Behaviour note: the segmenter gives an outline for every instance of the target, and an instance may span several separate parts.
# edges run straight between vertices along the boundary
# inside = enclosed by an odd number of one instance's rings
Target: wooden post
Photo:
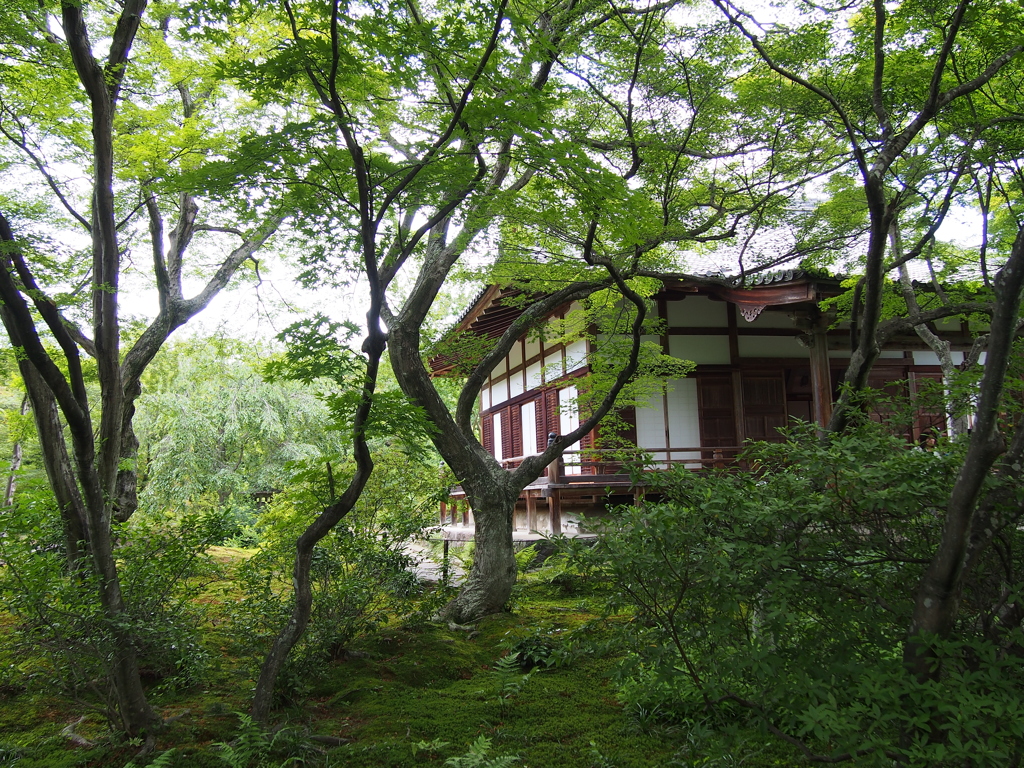
[[[532,531],[536,530],[536,514],[537,510],[536,505],[536,496],[528,492],[526,495],[526,504],[527,530]]]
[[[738,329],[737,308],[735,304],[731,302],[727,304],[727,319],[729,339],[730,363],[733,367],[739,365],[740,356],[738,342]]]
[[[448,506],[447,501],[443,500],[440,503],[440,524],[445,525],[448,520]]]
[[[560,468],[561,456],[558,456],[550,462],[546,470],[549,484],[558,483],[561,476]],[[548,447],[557,439],[557,434],[553,432],[548,434]]]
[[[740,369],[734,369],[731,374],[732,378],[733,392],[733,405],[735,425],[736,441],[736,445],[742,446],[746,438],[742,386],[742,375]]]
[[[831,373],[828,355],[827,336],[827,331],[820,326],[816,326],[810,335],[810,365],[812,388],[813,417],[818,427],[826,427],[832,415],[832,396]]]
[[[560,502],[560,493],[556,488],[548,498],[550,522],[550,528],[552,535],[557,535],[562,534]]]
[[[449,556],[450,542],[446,537],[443,541],[442,581],[446,586],[449,582],[450,572],[450,561]]]
[[[727,313],[729,336],[730,363],[732,367],[733,406],[735,429],[735,444],[742,446],[746,437],[742,385],[742,375],[740,367],[740,355],[738,341],[738,327],[737,308],[735,304],[727,303]]]

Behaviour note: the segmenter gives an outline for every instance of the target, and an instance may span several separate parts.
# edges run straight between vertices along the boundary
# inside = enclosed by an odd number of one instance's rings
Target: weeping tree
[[[0,319],[15,350],[40,439],[45,467],[65,533],[67,570],[94,588],[110,646],[106,671],[121,728],[132,736],[150,735],[160,722],[141,685],[130,607],[122,594],[112,530],[114,522],[127,520],[136,508],[134,459],[137,445],[132,426],[142,373],[171,333],[204,309],[277,229],[282,220],[249,191],[239,190],[235,197],[205,198],[184,176],[197,173],[230,142],[234,121],[209,61],[210,50],[180,37],[172,4],[150,10],[145,0],[132,0],[112,8],[77,2],[7,2],[0,13],[3,36],[0,59],[0,150],[7,191],[0,198]],[[144,275],[155,289],[156,317],[140,327],[131,345],[121,346],[126,330],[120,307],[129,286],[145,286]],[[186,295],[186,278],[197,271],[203,276],[194,295]]]
[[[287,464],[321,453],[330,453],[341,437],[327,427],[329,410],[316,396],[317,388],[294,382],[268,379],[264,368],[278,359],[266,347],[212,335],[166,345],[143,378],[144,392],[138,402],[136,430],[140,444],[138,462],[140,512],[172,517],[186,508],[216,508],[234,515],[236,523],[242,523],[255,509],[252,493],[284,489],[289,473]]]

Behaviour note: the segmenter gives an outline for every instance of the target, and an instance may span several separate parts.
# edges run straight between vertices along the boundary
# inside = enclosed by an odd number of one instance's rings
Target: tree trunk
[[[303,636],[311,615],[313,600],[310,576],[313,549],[319,538],[310,537],[308,529],[298,540],[293,572],[293,583],[295,603],[287,624],[279,632],[265,657],[254,692],[250,713],[254,720],[263,723],[267,722],[273,703],[273,696],[277,679],[291,651]]]
[[[944,406],[948,435],[952,440],[968,432],[968,419],[962,415],[958,415],[954,412],[955,406],[951,398],[953,383],[958,370],[952,360],[951,345],[949,341],[942,339],[925,324],[915,325],[915,332],[937,356],[942,373],[945,397]],[[899,269],[900,284],[908,310],[912,316],[919,314],[920,310],[906,264],[900,264]],[[890,239],[893,251],[897,258],[903,255],[901,236],[898,223],[894,221],[891,227]]]
[[[513,515],[518,492],[509,490],[505,478],[484,480],[480,478],[464,482],[473,511],[475,548],[472,568],[458,595],[441,612],[441,616],[456,623],[463,624],[503,610],[507,604],[517,577],[517,571],[513,546]]]
[[[931,639],[948,637],[957,618],[965,564],[971,537],[977,503],[984,482],[1005,445],[998,426],[999,410],[1016,330],[1024,281],[1024,229],[1020,229],[1008,260],[995,280],[995,303],[987,357],[979,395],[977,420],[968,445],[968,451],[947,505],[942,537],[932,560],[919,585],[912,619],[904,649],[904,665],[921,682],[938,679],[941,673],[940,656]]]
[[[88,532],[85,509],[66,444],[58,407],[52,393],[45,385],[35,368],[27,361],[19,361],[19,367],[32,408],[34,421],[39,438],[44,468],[60,514],[65,542],[66,569],[70,572],[77,570],[87,553]]]
[[[133,425],[135,411],[135,402],[141,393],[141,384],[137,379],[125,387],[121,432],[122,436],[120,458],[114,493],[114,518],[119,522],[125,522],[134,514],[138,507],[138,473],[136,464],[139,444]]]
[[[23,448],[20,438],[13,443],[11,463],[9,469],[8,479],[6,484],[4,500],[4,508],[9,508],[13,506],[16,484],[17,473],[21,467],[23,456]],[[27,392],[22,401],[20,409],[20,415],[24,416],[28,413],[29,407],[29,400]]]
[[[316,546],[356,505],[375,466],[366,439],[365,429],[372,409],[380,362],[385,348],[385,339],[380,329],[380,307],[382,293],[372,269],[368,269],[371,288],[371,307],[367,315],[368,335],[362,347],[367,355],[367,366],[359,403],[354,414],[352,425],[353,448],[356,470],[344,493],[330,504],[306,529],[296,542],[296,554],[293,570],[293,582],[295,601],[289,621],[279,633],[265,659],[255,688],[250,714],[257,722],[266,722],[271,710],[276,681],[290,652],[303,636],[311,616],[313,598],[310,574],[313,552]]]

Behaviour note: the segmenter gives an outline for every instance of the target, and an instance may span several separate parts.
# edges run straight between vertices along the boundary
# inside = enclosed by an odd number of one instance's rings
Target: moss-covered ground
[[[572,643],[571,638],[599,639],[609,626],[595,611],[596,600],[578,594],[566,597],[550,584],[528,579],[520,586],[514,611],[484,619],[469,629],[429,621],[422,615],[399,620],[354,642],[343,655],[310,671],[302,697],[277,710],[269,733],[247,723],[244,714],[252,687],[251,666],[232,656],[229,623],[213,620],[208,638],[214,661],[202,683],[184,691],[153,692],[154,702],[168,722],[151,753],[139,758],[140,744],[119,742],[108,731],[102,715],[33,682],[31,653],[3,648],[0,663],[6,671],[0,679],[0,764],[31,768],[114,766],[335,766],[503,765],[502,757],[516,757],[515,765],[536,768],[639,768],[649,766],[775,766],[800,764],[799,758],[748,729],[710,729],[700,724],[661,724],[645,720],[619,701],[610,673],[617,661],[615,651],[594,651],[600,642]],[[558,666],[539,668],[529,676],[505,659],[513,643],[525,637],[543,638],[561,652]]]

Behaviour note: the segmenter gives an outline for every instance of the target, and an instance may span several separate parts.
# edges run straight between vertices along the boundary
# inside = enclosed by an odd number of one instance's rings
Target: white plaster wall
[[[560,349],[544,355],[543,359],[545,380],[551,381],[563,375],[564,373],[562,362],[562,357]]]
[[[730,364],[728,336],[724,335],[719,336],[669,336],[669,355],[681,359],[690,360],[699,364]]]
[[[529,365],[526,369],[526,386],[528,390],[536,389],[542,385],[542,379],[541,370],[542,368],[541,363],[538,361]]]
[[[697,384],[696,379],[670,379],[668,383],[667,399],[669,420],[669,448],[688,447],[700,447],[700,428],[699,424]],[[672,459],[700,459],[700,451],[690,451],[679,454],[672,452]]]
[[[726,302],[714,301],[704,296],[691,296],[681,300],[667,302],[667,320],[669,327],[727,327],[728,322],[726,306]]]
[[[745,337],[741,335],[738,339],[738,349],[740,358],[759,357],[772,358],[795,357],[804,359],[809,358],[809,350],[798,342],[795,337],[767,336]]]
[[[792,329],[794,326],[793,322],[786,312],[771,311],[765,310],[760,313],[752,322],[747,322],[740,311],[737,309],[737,321],[740,331],[745,327],[758,328],[781,328]]]
[[[534,338],[535,339],[527,339],[525,343],[525,356],[527,360],[531,359],[540,353],[540,343],[538,339]]]
[[[566,349],[566,370],[569,372],[579,369],[586,365],[587,361],[587,344],[586,340],[581,339],[569,345]]]
[[[521,370],[510,375],[509,382],[509,392],[510,398],[513,398],[525,391],[523,377],[523,371]]]
[[[508,386],[508,381],[506,378],[492,384],[491,392],[492,402],[492,407],[499,405],[509,399]]]
[[[508,369],[510,370],[523,362],[522,353],[522,344],[518,340],[512,347],[508,356]]]

